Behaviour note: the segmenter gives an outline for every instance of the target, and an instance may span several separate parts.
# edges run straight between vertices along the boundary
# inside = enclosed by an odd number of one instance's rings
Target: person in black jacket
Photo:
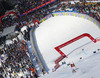
[[[36,72],[35,74],[34,72],[34,77],[37,78],[39,77]]]

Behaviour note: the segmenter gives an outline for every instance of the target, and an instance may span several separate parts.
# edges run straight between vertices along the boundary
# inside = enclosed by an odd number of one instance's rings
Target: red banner
[[[53,0],[49,1],[41,5],[36,7],[37,8],[30,9],[30,10],[23,13],[22,15],[24,15],[36,10],[37,9],[38,9],[46,5],[55,1],[56,0]]]

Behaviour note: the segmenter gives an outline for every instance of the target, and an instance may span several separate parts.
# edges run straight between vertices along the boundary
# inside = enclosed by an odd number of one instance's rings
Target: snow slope
[[[54,49],[55,47],[64,43],[84,33],[87,33],[91,35],[95,38],[99,37],[100,31],[98,27],[92,22],[88,20],[78,17],[70,16],[55,16],[57,17],[52,17],[40,24],[40,27],[37,28],[34,33],[35,33],[36,38],[38,47],[46,63],[50,70],[51,69],[55,66],[55,65],[54,61],[61,55]],[[71,57],[71,59],[77,56],[74,55],[78,55],[83,53],[82,50],[83,49],[84,49],[90,53],[89,49],[93,49],[92,51],[95,50],[92,47],[96,49],[100,47],[95,48],[95,46],[95,45],[97,46],[99,45],[96,43],[94,44],[89,38],[85,37],[61,49],[66,55],[73,51],[74,50],[77,52],[73,52],[70,56],[67,57]],[[87,48],[86,44],[91,45]]]
[[[79,68],[76,73],[72,73],[71,68],[70,66],[67,66],[67,64],[62,65],[56,72],[51,73],[47,74],[42,77],[39,78],[93,78],[91,77],[96,78],[100,78],[100,74],[99,76],[100,72],[100,59],[99,61],[100,57],[100,52],[99,52],[95,54],[93,54],[90,56],[84,59],[82,59],[76,62],[75,64],[77,68]]]

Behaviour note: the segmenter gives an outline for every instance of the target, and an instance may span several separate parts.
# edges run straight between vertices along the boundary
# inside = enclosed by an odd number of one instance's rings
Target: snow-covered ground
[[[54,72],[52,72],[52,70],[55,65],[54,61],[61,55],[54,49],[55,47],[64,43],[84,33],[88,33],[95,38],[100,38],[100,31],[98,27],[92,22],[88,20],[82,18],[71,16],[58,16],[56,17],[52,17],[40,24],[40,27],[37,28],[35,32],[36,39],[37,41],[38,47],[46,63],[49,68],[50,69],[49,74],[46,74],[43,76],[39,78],[99,78],[100,68],[100,50],[98,52],[98,50],[100,47],[100,42],[94,43],[88,38],[86,37],[79,40],[61,49],[68,57],[61,61],[60,64],[61,66]],[[69,63],[73,63],[74,62],[76,67],[79,68],[76,73],[72,73],[72,69],[71,69],[70,65],[68,66]],[[22,36],[21,33],[18,37],[22,40]],[[62,64],[62,62],[66,62],[66,64]],[[5,43],[10,43],[9,39],[8,42]],[[22,73],[19,74],[22,75]],[[92,53],[95,52],[97,53]],[[0,61],[1,63],[1,59]]]
[[[35,32],[35,34],[38,46],[41,53],[42,53],[43,57],[48,65],[50,69],[53,65],[54,67],[54,62],[60,55],[54,48],[57,46],[62,44],[80,35],[84,33],[88,33],[89,34],[95,38],[99,37],[100,35],[99,36],[100,31],[98,27],[93,23],[88,20],[78,17],[70,16],[58,16],[56,17],[52,17],[45,21],[41,24],[40,23],[40,27],[37,28]],[[81,39],[65,47],[64,47],[61,49],[66,55],[76,48],[81,46],[91,41],[89,38],[85,37]]]
[[[60,45],[80,35],[84,33],[88,33],[89,34],[96,39],[96,38],[100,38],[100,31],[98,27],[94,23],[90,21],[79,17],[69,16],[59,16],[55,17],[52,17],[40,24],[40,27],[37,28],[35,32],[36,39],[37,41],[38,47],[49,69],[52,70],[55,65],[54,61],[61,55],[54,49],[55,47]],[[100,54],[98,50],[96,49],[100,49],[100,42],[94,43],[89,39],[90,38],[85,37],[69,45],[62,48],[61,51],[63,51],[67,56],[68,54],[68,58],[66,58],[59,63],[62,65],[60,68],[54,72],[49,71],[49,74],[47,74],[39,78],[92,78],[93,75],[93,78],[99,78],[99,76],[100,70],[99,72],[100,66],[100,62],[99,57],[100,59]],[[77,72],[76,73],[72,73],[71,67],[66,65],[70,62],[74,62],[77,68],[79,68]],[[62,62],[64,61],[67,63],[63,65],[62,64]],[[92,52],[96,51],[97,53],[95,54]],[[70,53],[72,54],[69,54]],[[81,58],[83,59],[80,59]]]
[[[100,52],[99,52],[95,54],[93,54],[90,56],[84,59],[81,59],[75,63],[76,67],[79,68],[76,73],[72,73],[71,67],[69,66],[67,66],[67,64],[62,65],[56,72],[51,73],[47,74],[42,77],[39,78],[92,78],[93,75],[93,78],[100,78],[100,59],[99,61],[100,57]]]

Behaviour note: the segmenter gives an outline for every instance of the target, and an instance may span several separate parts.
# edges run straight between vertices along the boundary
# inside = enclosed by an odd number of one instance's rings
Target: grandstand
[[[36,30],[40,30],[41,35],[43,35],[42,30],[42,23],[57,16],[68,16],[69,20],[71,18],[70,16],[73,16],[77,18],[81,17],[82,18],[86,20],[89,19],[87,20],[93,24],[90,25],[94,25],[100,28],[100,1],[98,0],[0,0],[0,9],[1,7],[0,14],[0,78],[37,78],[49,73],[52,68],[56,69],[52,71],[56,71],[60,66],[60,61],[67,57],[66,54],[62,54],[61,50],[61,46],[59,46],[55,45],[55,51],[50,53],[53,53],[56,51],[59,53],[55,53],[59,56],[53,56],[49,61],[44,58],[44,57],[48,56],[44,54],[43,53],[38,46],[39,46],[37,37],[38,36],[34,33],[39,31]],[[97,36],[98,38],[98,34],[96,35],[93,34],[93,38],[95,38],[92,42],[96,42],[96,38]],[[82,33],[75,36],[73,37],[76,37],[83,34],[84,33]],[[65,45],[62,44],[63,48]],[[45,50],[49,52],[49,47],[48,50]],[[49,26],[49,22],[48,24],[47,28]],[[88,37],[92,40],[90,36]],[[99,30],[96,32],[99,33]],[[100,40],[98,39],[97,39],[98,42]],[[9,7],[6,6],[9,5]],[[82,24],[81,22],[80,26]],[[50,30],[46,31],[49,32],[49,31]],[[41,39],[43,39],[42,36]],[[58,54],[60,53],[61,55]]]

